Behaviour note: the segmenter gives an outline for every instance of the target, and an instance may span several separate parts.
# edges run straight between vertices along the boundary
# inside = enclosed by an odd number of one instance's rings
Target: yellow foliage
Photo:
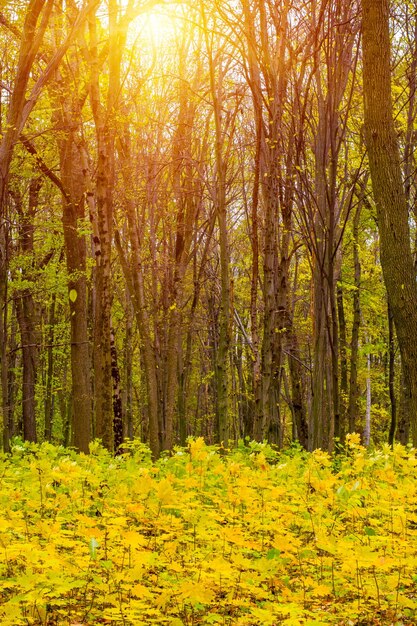
[[[191,459],[194,461],[201,461],[205,459],[207,455],[207,452],[205,448],[204,441],[203,437],[197,437],[199,438],[189,440],[189,447]]]
[[[175,492],[171,483],[168,479],[162,479],[159,483],[156,490],[157,496],[160,501],[162,505],[172,504],[176,499]]]
[[[188,601],[194,604],[199,603],[206,604],[210,604],[214,599],[215,595],[213,591],[206,586],[200,583],[195,583],[192,581],[184,581],[179,588],[179,596],[182,601]]]
[[[335,458],[319,450],[309,455],[283,455],[278,464],[271,461],[265,446],[220,454],[206,446],[201,438],[189,441],[188,452],[167,457],[153,467],[139,467],[128,457],[115,460],[95,449],[95,456],[62,455],[37,447],[37,456],[1,459],[0,520],[0,624],[7,626],[55,624],[123,624],[128,626],[178,624],[193,618],[195,624],[267,625],[284,624],[347,624],[355,610],[355,620],[392,620],[392,606],[397,606],[395,619],[417,624],[417,465],[415,452],[398,446],[366,453],[356,435],[349,435],[346,454]]]

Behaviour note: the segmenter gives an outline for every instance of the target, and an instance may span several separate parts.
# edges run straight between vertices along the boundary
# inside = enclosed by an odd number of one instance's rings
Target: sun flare
[[[171,42],[175,39],[178,28],[178,16],[170,13],[160,11],[156,12],[148,12],[141,15],[132,23],[131,28],[132,35],[136,38],[147,41],[155,48]]]

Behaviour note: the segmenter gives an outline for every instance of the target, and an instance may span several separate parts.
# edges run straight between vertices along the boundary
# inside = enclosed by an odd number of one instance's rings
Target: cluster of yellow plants
[[[126,454],[114,459],[95,443],[88,457],[51,445],[16,444],[11,455],[0,457],[0,623],[5,626],[35,625],[187,625],[210,624],[250,626],[344,624],[417,624],[417,451],[399,446],[368,452],[360,446],[357,436],[351,435],[343,452],[333,457],[319,450],[311,454],[295,449],[279,454],[263,444],[240,445],[236,450],[226,451],[206,446],[202,439],[190,440],[189,446],[152,464],[143,445],[134,443]]]

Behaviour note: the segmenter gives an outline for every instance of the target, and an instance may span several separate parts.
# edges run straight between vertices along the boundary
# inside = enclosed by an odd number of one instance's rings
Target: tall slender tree
[[[381,263],[390,306],[396,330],[405,376],[409,383],[410,409],[413,443],[417,445],[417,345],[414,339],[417,335],[417,289],[416,274],[411,251],[409,219],[406,196],[403,185],[398,142],[394,122],[391,83],[391,47],[389,25],[389,0],[362,0],[363,91],[364,95],[365,133],[373,192],[377,210]]]

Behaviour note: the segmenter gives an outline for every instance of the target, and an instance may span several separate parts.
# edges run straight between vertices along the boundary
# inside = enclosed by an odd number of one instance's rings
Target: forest
[[[109,451],[119,453],[126,441],[136,438],[149,444],[154,459],[195,436],[225,447],[241,441],[265,441],[281,450],[297,442],[306,450],[335,451],[349,433],[359,433],[364,446],[417,442],[416,158],[417,11],[413,3],[363,0],[182,0],[11,0],[0,4],[0,292],[1,396],[3,447],[7,453],[14,441],[50,442],[86,452],[95,438]]]
[[[0,394],[2,449],[0,453],[0,623],[4,626],[326,626],[412,626],[417,624],[417,5],[404,0],[5,0],[0,2]]]

